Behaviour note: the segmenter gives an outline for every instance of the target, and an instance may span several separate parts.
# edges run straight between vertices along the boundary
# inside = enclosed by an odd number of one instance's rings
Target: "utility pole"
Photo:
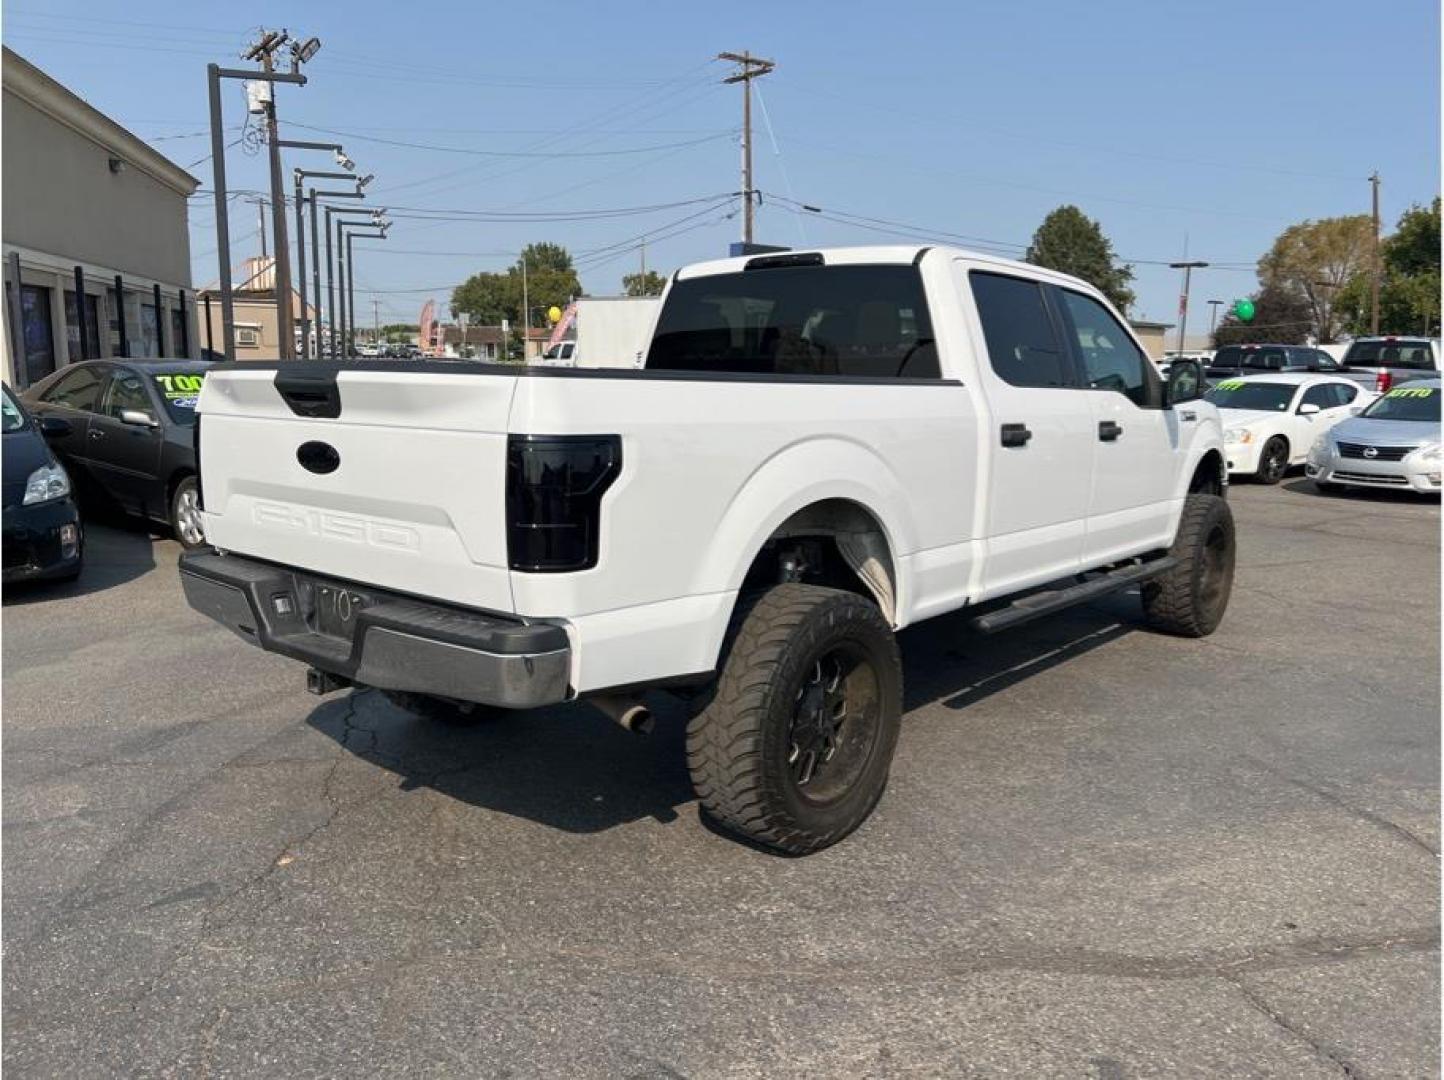
[[[1218,299],[1210,299],[1208,303],[1210,307],[1210,324],[1209,335],[1211,341],[1215,331],[1218,309],[1225,301]]]
[[[527,347],[529,336],[529,296],[526,252],[524,248],[521,254],[523,284],[522,339],[522,348],[521,359],[523,363],[527,363]]]
[[[754,194],[752,168],[751,81],[770,72],[777,66],[773,61],[751,56],[750,52],[718,54],[718,59],[731,61],[740,65],[740,70],[723,80],[725,84],[742,83],[744,87],[743,102],[742,175],[743,223],[743,242],[750,245],[753,241],[754,229]]]
[[[373,307],[373,345],[379,345],[379,310],[380,302],[378,298],[373,297],[372,301]]]
[[[1179,316],[1178,352],[1181,356],[1185,351],[1186,324],[1191,280],[1191,270],[1195,268],[1204,268],[1208,266],[1207,262],[1194,260],[1170,263],[1170,268],[1183,269],[1184,273],[1183,289],[1180,295]]]
[[[257,196],[254,201],[258,214],[260,246],[260,253],[263,261],[268,255],[267,249],[265,207],[265,200]]]
[[[1380,179],[1377,169],[1369,178],[1372,189],[1372,263],[1371,286],[1371,335],[1377,336],[1379,331],[1381,259],[1380,258],[1380,208],[1379,201]]]
[[[295,346],[286,215],[274,92],[264,102],[265,129],[268,144],[273,232],[273,277],[276,294],[279,354],[281,360],[294,359]],[[274,74],[274,52],[290,40],[288,31],[269,31],[246,52],[244,59],[259,61],[263,72],[269,75]]]

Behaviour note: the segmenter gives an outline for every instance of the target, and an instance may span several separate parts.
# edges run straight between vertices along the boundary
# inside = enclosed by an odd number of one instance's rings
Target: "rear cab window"
[[[873,379],[940,379],[940,366],[920,271],[912,264],[768,265],[763,267],[677,280],[662,307],[645,365],[648,370],[707,372],[773,376],[855,377]]]
[[[1351,344],[1344,358],[1344,365],[1388,367],[1412,370],[1436,370],[1432,341],[1421,339],[1385,339],[1383,340],[1356,341]]]

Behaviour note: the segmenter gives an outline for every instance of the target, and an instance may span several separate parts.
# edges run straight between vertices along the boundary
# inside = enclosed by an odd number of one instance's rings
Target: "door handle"
[[[1101,421],[1098,426],[1098,434],[1100,441],[1116,441],[1122,433],[1122,426],[1111,420],[1109,421]]]
[[[1001,425],[1001,445],[1005,447],[1024,447],[1031,438],[1032,432],[1023,423],[1011,423]]]

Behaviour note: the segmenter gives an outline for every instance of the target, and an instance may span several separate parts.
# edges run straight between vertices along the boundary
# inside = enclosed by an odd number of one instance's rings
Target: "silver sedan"
[[[1345,486],[1381,488],[1432,493],[1441,492],[1441,379],[1410,381],[1383,394],[1357,417],[1341,422],[1318,438],[1308,456],[1305,472],[1323,492]]]

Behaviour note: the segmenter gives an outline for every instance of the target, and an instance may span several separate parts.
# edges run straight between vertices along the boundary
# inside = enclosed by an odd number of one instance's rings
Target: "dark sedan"
[[[65,468],[55,460],[43,436],[41,425],[60,434],[66,422],[56,419],[36,421],[13,396],[8,386],[0,387],[0,412],[3,416],[3,518],[3,582],[40,578],[74,580],[82,570],[82,530]]]
[[[130,513],[170,526],[176,538],[188,549],[204,544],[198,504],[194,441],[195,405],[209,363],[195,360],[140,360],[116,359],[73,363],[36,384],[23,394],[26,404],[38,416],[65,419],[68,431],[49,437],[52,448],[71,471],[82,497],[97,495]]]

